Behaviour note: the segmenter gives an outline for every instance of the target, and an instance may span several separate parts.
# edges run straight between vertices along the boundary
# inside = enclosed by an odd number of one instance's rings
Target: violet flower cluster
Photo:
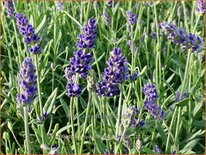
[[[35,99],[37,92],[37,83],[36,70],[34,66],[31,58],[30,57],[26,57],[23,62],[20,69],[20,72],[18,84],[20,88],[20,92],[21,93],[17,94],[17,99],[21,104],[26,105],[30,103]]]
[[[29,25],[28,20],[24,14],[18,13],[16,14],[15,15],[16,21],[19,31],[23,37],[24,38],[24,42],[30,46],[29,49],[30,52],[34,54],[39,54],[41,51],[39,44],[38,46],[37,44],[39,40],[39,38],[35,33],[34,27],[30,24]]]
[[[3,0],[7,15],[9,18],[13,17],[15,15],[15,11],[13,1],[11,0]]]
[[[167,37],[170,41],[180,46],[184,52],[187,49],[191,49],[192,52],[196,52],[195,51],[199,52],[203,49],[204,45],[203,39],[199,36],[195,36],[197,35],[191,33],[187,33],[184,29],[178,28],[174,25],[170,23],[164,22],[160,24],[160,26],[163,32]]]
[[[96,31],[95,19],[91,18],[87,21],[89,22],[83,27],[82,32],[82,33],[78,35],[77,40],[76,46],[80,49],[90,48],[94,48],[95,43]]]
[[[111,51],[111,55],[107,62],[108,67],[104,69],[104,71],[102,74],[102,81],[98,83],[97,94],[101,96],[112,97],[116,95],[117,95],[119,89],[118,88],[118,84],[121,84],[123,81],[128,80],[128,70],[127,61],[125,57],[122,53],[120,49],[121,48],[114,48],[112,52]]]
[[[127,16],[127,21],[128,25],[134,25],[137,21],[137,17],[133,12],[129,11],[128,10],[126,14]]]
[[[107,26],[109,26],[111,22],[111,19],[109,14],[105,11],[104,10],[103,15],[104,21]]]
[[[205,0],[197,0],[196,4],[195,13],[197,13],[204,14],[205,12],[205,4],[206,6]]]
[[[125,128],[132,127],[140,127],[144,125],[144,120],[142,120],[139,122],[138,123],[137,114],[137,110],[135,106],[131,106],[129,107],[128,107],[126,112],[123,116],[122,121],[122,123]]]
[[[158,95],[156,88],[154,84],[152,84],[148,83],[144,85],[142,89],[142,90],[146,97],[147,98],[145,102],[144,101],[144,106],[147,111],[155,118],[157,119],[161,119],[164,115],[164,111],[163,113],[162,109],[155,103],[156,99],[157,101]]]
[[[54,3],[57,9],[57,10],[62,11],[64,10],[64,5],[62,1],[60,0],[55,0]]]

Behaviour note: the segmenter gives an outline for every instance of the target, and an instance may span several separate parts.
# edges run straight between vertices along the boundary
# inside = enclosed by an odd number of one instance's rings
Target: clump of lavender
[[[145,108],[154,118],[158,119],[162,119],[163,115],[164,117],[164,112],[162,110],[154,101],[150,100],[146,100],[144,103]]]
[[[104,21],[107,26],[109,26],[111,22],[111,19],[109,14],[105,11],[104,10],[103,15]]]
[[[19,30],[24,39],[24,42],[30,46],[29,49],[30,52],[34,54],[39,54],[41,51],[40,46],[37,45],[37,44],[39,40],[39,38],[35,33],[34,27],[30,24],[29,25],[28,20],[24,14],[17,14],[19,13],[15,14],[16,22]]]
[[[12,0],[3,0],[4,4],[7,14],[7,15],[9,18],[14,17],[15,13],[14,5]]]
[[[34,66],[31,58],[30,57],[26,57],[23,62],[20,69],[20,72],[18,84],[20,88],[20,92],[21,93],[17,94],[17,99],[21,104],[26,105],[30,103],[35,99],[37,92],[37,83],[36,70]]]
[[[137,16],[131,11],[127,11],[126,16],[127,14],[127,21],[128,25],[134,25],[137,21]]]
[[[107,62],[108,67],[104,69],[104,71],[102,74],[102,81],[98,83],[97,94],[101,96],[113,97],[113,96],[117,95],[119,89],[118,88],[118,84],[122,83],[123,81],[128,80],[128,70],[127,61],[125,57],[123,55],[120,49],[121,48],[114,48],[112,52],[110,57]]]
[[[203,49],[204,44],[203,39],[199,36],[197,36],[194,34],[189,33],[189,34],[184,30],[180,28],[178,28],[174,25],[170,23],[164,22],[160,24],[160,26],[163,32],[167,37],[170,41],[180,46],[184,52],[187,49],[191,49],[193,53],[194,52],[196,51],[199,52]]]
[[[157,100],[158,96],[158,94],[156,88],[154,84],[153,84],[148,83],[144,85],[142,89],[143,92],[146,96],[148,101],[149,100],[153,100],[151,101],[156,100]]]
[[[83,27],[82,32],[82,33],[78,35],[77,40],[76,46],[80,49],[88,48],[91,49],[89,48],[94,48],[96,33],[96,28],[95,21],[96,23],[95,19],[91,18],[87,21],[89,22]]]
[[[196,4],[195,13],[205,14],[203,13],[205,13],[205,7],[206,3],[205,5],[205,0],[197,0]]]
[[[57,10],[62,11],[64,10],[64,5],[62,1],[60,0],[55,0],[54,3],[57,9]]]

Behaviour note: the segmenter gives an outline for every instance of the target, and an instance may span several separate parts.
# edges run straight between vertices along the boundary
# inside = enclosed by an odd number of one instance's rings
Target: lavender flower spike
[[[111,21],[111,19],[109,15],[105,10],[103,13],[103,15],[104,21],[107,26],[109,26]]]
[[[30,45],[29,51],[34,54],[39,54],[41,51],[40,46],[37,45],[37,44],[39,40],[39,38],[35,33],[34,27],[30,24],[29,25],[28,20],[24,14],[17,14],[19,13],[15,14],[15,16],[18,28],[20,32],[24,39],[24,42],[29,45]]]
[[[205,12],[205,4],[206,6],[205,0],[197,0],[196,4],[195,13],[197,13],[204,14]]]
[[[137,21],[137,17],[133,12],[129,11],[127,11],[126,15],[127,13],[127,21],[128,25],[134,25]]]
[[[174,25],[170,23],[164,22],[160,24],[160,26],[163,32],[167,37],[170,41],[180,46],[184,52],[187,49],[191,49],[192,52],[196,52],[195,51],[199,52],[203,49],[204,45],[204,41],[203,40],[200,36],[196,36],[195,34],[188,33],[184,30],[180,28],[178,28]]]
[[[62,11],[64,10],[64,5],[62,1],[60,0],[54,0],[54,3],[57,9],[57,10]]]
[[[21,66],[20,71],[19,81],[18,83],[20,88],[20,92],[21,93],[17,94],[17,99],[21,104],[26,105],[32,102],[35,98],[37,93],[37,89],[36,70],[34,66],[31,58],[30,57],[26,57],[23,62]]]
[[[12,0],[3,0],[7,14],[8,17],[10,18],[14,16],[15,12],[14,6]]]
[[[77,42],[76,45],[79,49],[90,48],[88,49],[93,48],[94,48],[94,46],[96,35],[96,28],[95,21],[96,23],[95,19],[90,18],[88,21],[88,23],[83,27],[82,32],[77,38]]]
[[[153,100],[151,101],[157,100],[158,96],[158,94],[156,88],[154,84],[153,84],[148,83],[144,85],[142,89],[143,92],[146,96],[148,100]]]

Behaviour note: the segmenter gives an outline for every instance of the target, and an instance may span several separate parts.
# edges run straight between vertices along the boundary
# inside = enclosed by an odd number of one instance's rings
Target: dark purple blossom
[[[112,97],[118,94],[118,85],[126,80],[128,80],[128,70],[127,61],[125,57],[123,55],[120,49],[121,48],[114,48],[112,52],[110,57],[107,62],[108,67],[104,69],[104,71],[102,74],[102,81],[98,83],[97,93],[98,95],[103,96]]]
[[[117,0],[108,0],[108,6],[111,8],[116,5],[117,2],[114,2]]]
[[[14,5],[12,0],[3,0],[4,4],[7,14],[8,17],[10,18],[14,16],[15,12]]]
[[[148,83],[144,85],[142,89],[143,93],[144,93],[148,100],[157,100],[158,96],[158,94],[156,88],[154,84],[153,84]]]
[[[39,39],[39,38],[35,33],[34,27],[30,24],[29,25],[28,20],[24,14],[17,14],[19,13],[15,14],[15,15],[17,26],[19,30],[19,31],[23,37],[24,38],[24,42],[30,46],[29,48],[29,52],[33,53],[34,54],[38,54],[42,51],[41,50],[40,46],[36,45],[38,43]]]
[[[36,70],[34,66],[31,58],[30,57],[26,57],[23,62],[20,69],[20,72],[18,84],[20,88],[20,92],[21,93],[17,94],[17,99],[21,104],[26,105],[32,102],[35,98],[37,93],[37,89]]]
[[[126,15],[127,13],[127,21],[128,25],[132,25],[136,24],[137,20],[137,16],[132,12],[131,11],[127,11]]]
[[[92,56],[91,53],[86,53],[82,50],[79,50],[75,52],[73,57],[71,59],[70,57],[70,62],[71,68],[70,66],[71,71],[79,74],[81,76],[79,77],[86,78],[88,74],[88,72],[91,68],[91,65],[90,64],[92,60]]]
[[[154,150],[153,148],[154,153],[160,153],[161,151],[158,145],[155,145]]]
[[[181,98],[180,96],[180,92],[176,92],[175,98],[175,102],[178,102],[185,99],[186,97],[187,99],[188,94],[186,93],[183,94]]]
[[[111,22],[111,19],[109,14],[105,11],[104,10],[103,15],[104,21],[107,26],[109,26]]]
[[[150,100],[146,100],[144,103],[145,108],[154,118],[158,119],[162,119],[163,115],[164,117],[164,112],[162,110],[154,101]]]
[[[134,73],[132,73],[134,74],[129,76],[130,81],[135,81],[138,77],[138,73],[136,72]]]
[[[193,53],[194,52],[196,51],[199,52],[203,49],[204,45],[204,41],[203,40],[200,36],[196,36],[195,34],[187,33],[184,29],[178,28],[174,25],[166,22],[164,22],[160,24],[160,26],[163,32],[167,37],[170,41],[180,46],[184,52],[187,49],[191,49]]]
[[[156,32],[152,32],[150,35],[150,37],[156,39],[157,37],[157,33]]]
[[[82,32],[77,38],[77,41],[76,46],[81,49],[88,48],[94,48],[95,39],[96,35],[96,28],[95,21],[96,23],[95,19],[91,18],[87,21],[89,22],[83,27]]]
[[[200,13],[201,14],[205,13],[205,4],[206,6],[205,0],[197,0],[196,4],[195,13]]]

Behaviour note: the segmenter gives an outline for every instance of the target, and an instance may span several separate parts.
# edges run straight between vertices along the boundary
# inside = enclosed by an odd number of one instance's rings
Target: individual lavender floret
[[[14,6],[12,0],[3,0],[4,4],[7,14],[8,17],[10,18],[14,16],[15,15],[15,11]]]
[[[193,53],[194,52],[196,51],[199,52],[203,49],[204,44],[203,39],[199,36],[197,36],[194,34],[189,33],[189,34],[184,30],[180,28],[178,28],[174,25],[170,23],[164,22],[160,24],[160,26],[163,32],[167,37],[170,41],[180,46],[184,52],[187,49],[191,49]]]
[[[205,13],[205,7],[206,3],[205,5],[205,0],[197,0],[196,4],[195,13],[200,13],[201,14]]]
[[[104,21],[107,26],[109,26],[111,22],[111,19],[109,14],[105,11],[104,10],[103,15]]]
[[[110,151],[107,149],[106,148],[104,154],[108,155],[109,154],[114,154],[114,151]]]
[[[132,73],[134,74],[129,76],[130,81],[135,81],[138,77],[138,73],[136,72],[134,73]]]
[[[155,145],[154,149],[152,150],[156,153],[160,153],[161,151],[158,145]]]
[[[17,14],[19,13],[15,14],[15,15],[17,26],[20,32],[24,39],[24,42],[32,47],[29,47],[29,52],[33,53],[34,54],[38,54],[42,51],[41,50],[40,46],[36,45],[36,44],[39,40],[39,38],[35,33],[34,27],[30,24],[29,25],[28,20],[24,14]]]
[[[71,67],[70,69],[69,67],[65,69],[65,76],[67,79],[67,83],[66,87],[67,91],[66,95],[70,97],[77,97],[81,95],[82,90],[82,86],[80,84],[76,84],[75,81],[76,81],[75,74],[71,69]]]
[[[95,19],[91,18],[87,21],[89,22],[83,27],[82,32],[82,33],[78,35],[77,40],[76,46],[81,49],[86,48],[94,48],[95,39],[96,35],[96,28],[95,21],[96,23]]]
[[[148,100],[157,100],[158,96],[158,94],[156,88],[154,84],[153,84],[148,83],[144,85],[142,89],[143,92],[146,96]]]
[[[187,99],[188,94],[186,93],[183,94],[181,98],[180,96],[180,92],[176,92],[175,98],[175,102],[178,102],[185,99],[186,97]]]
[[[54,3],[57,9],[57,10],[62,11],[64,10],[64,5],[62,1],[60,0],[55,0]]]
[[[113,97],[117,95],[119,91],[118,86],[118,85],[113,83],[109,81],[103,80],[102,82],[101,80],[98,84],[97,90],[97,94],[100,96],[109,97]]]
[[[127,21],[128,25],[134,25],[137,21],[137,17],[133,12],[129,11],[127,11],[126,15],[127,13]]]
[[[157,33],[155,32],[151,32],[150,37],[154,39],[158,38],[157,37]]]
[[[91,68],[91,65],[90,64],[92,60],[92,56],[91,53],[86,53],[82,51],[84,50],[79,50],[75,52],[73,57],[71,58],[70,59],[71,70],[74,72],[79,74],[81,76],[79,77],[86,78],[88,74],[88,72]]]
[[[145,7],[146,6],[150,6],[150,7],[154,5],[154,2],[150,1],[152,2],[147,1],[149,2],[144,2]]]
[[[31,58],[30,57],[26,57],[23,62],[20,69],[20,72],[18,84],[20,88],[20,92],[21,93],[17,94],[17,99],[21,104],[26,105],[30,103],[35,99],[37,92],[37,83],[36,70],[34,66]]]
[[[146,100],[144,103],[145,108],[154,118],[158,119],[162,119],[163,115],[164,117],[164,112],[162,110],[154,101],[150,100]]]
[[[115,7],[116,3],[115,0],[108,0],[108,5],[111,9],[113,7],[113,3]]]

